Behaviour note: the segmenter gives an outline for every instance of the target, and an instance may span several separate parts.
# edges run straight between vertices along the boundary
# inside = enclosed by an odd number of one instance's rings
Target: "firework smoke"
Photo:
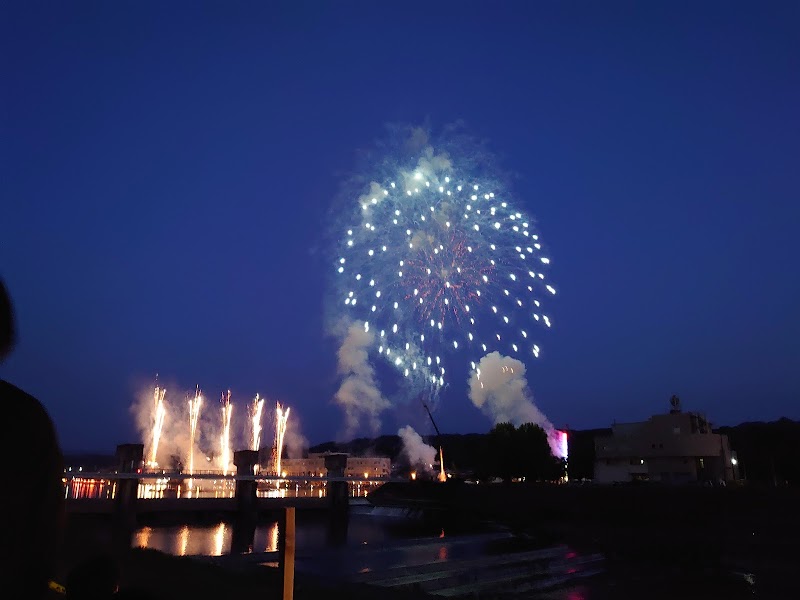
[[[365,421],[372,433],[378,433],[380,426],[380,414],[391,405],[382,395],[377,385],[374,370],[369,361],[368,348],[374,344],[374,337],[367,328],[359,324],[351,324],[347,329],[338,352],[338,371],[344,378],[335,396],[335,401],[345,412],[345,436],[352,436]]]
[[[559,441],[557,433],[549,420],[535,404],[525,376],[526,370],[525,365],[520,361],[493,351],[481,359],[476,370],[471,376],[469,382],[469,395],[474,405],[492,419],[494,423],[509,422],[516,426],[526,423],[533,423],[539,426],[546,432],[553,455],[558,456]]]
[[[300,420],[296,411],[292,415],[292,419],[287,422],[284,435],[285,457],[290,458],[303,458],[305,450],[309,447],[309,440],[301,433]]]
[[[435,448],[425,443],[419,434],[409,425],[398,430],[398,435],[401,439],[403,446],[403,451],[412,467],[419,467],[429,471],[435,460],[437,452]]]

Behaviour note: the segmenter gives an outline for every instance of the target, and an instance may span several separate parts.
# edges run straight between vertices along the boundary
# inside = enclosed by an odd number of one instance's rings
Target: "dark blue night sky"
[[[800,416],[800,287],[796,234],[800,225],[800,4],[786,3],[689,2],[426,2],[158,3],[136,2],[11,2],[0,13],[0,139],[0,269],[17,307],[21,341],[0,374],[46,404],[66,450],[106,450],[137,437],[128,406],[158,373],[178,394],[199,384],[213,400],[228,387],[240,403],[258,393],[291,405],[311,443],[336,438],[343,419],[331,400],[336,389],[335,340],[325,337],[322,298],[331,261],[324,244],[329,207],[360,148],[369,146],[389,122],[428,123],[435,129],[457,120],[489,143],[503,167],[514,173],[513,190],[536,220],[553,260],[549,274],[560,290],[550,307],[554,327],[544,338],[542,358],[529,365],[529,380],[538,403],[556,425],[584,428],[643,418],[665,409],[672,393],[719,424]],[[487,431],[491,424],[454,385],[435,416],[444,432]],[[422,410],[385,418],[385,432],[392,432]]]

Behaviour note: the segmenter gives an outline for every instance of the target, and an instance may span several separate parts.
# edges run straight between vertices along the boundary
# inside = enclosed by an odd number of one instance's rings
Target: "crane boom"
[[[433,425],[438,437],[440,438],[441,434],[432,416],[432,414],[428,406],[423,399],[422,403]]]

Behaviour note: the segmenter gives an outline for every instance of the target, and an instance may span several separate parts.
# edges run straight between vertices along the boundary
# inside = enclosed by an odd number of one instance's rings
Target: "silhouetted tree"
[[[524,477],[527,481],[548,480],[555,480],[563,476],[565,468],[565,462],[552,456],[546,433],[540,426],[530,423],[523,424],[516,428],[511,423],[499,423],[489,433],[484,462],[481,466],[481,475],[502,478],[505,482],[518,477]]]
[[[565,466],[563,461],[552,456],[546,433],[540,426],[530,423],[526,423],[519,426],[514,434],[515,457],[515,466],[517,470],[517,476],[521,476],[531,481],[536,480],[554,480],[563,476]]]
[[[505,481],[510,481],[519,470],[519,458],[517,454],[516,431],[512,423],[498,423],[489,433],[487,453],[489,475],[501,477]]]

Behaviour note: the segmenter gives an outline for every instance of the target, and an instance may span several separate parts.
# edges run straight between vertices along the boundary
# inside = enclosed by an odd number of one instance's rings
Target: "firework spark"
[[[154,389],[153,399],[154,403],[153,408],[153,422],[151,438],[149,466],[154,468],[158,465],[157,460],[158,448],[165,419],[166,411],[164,401],[166,390],[156,385]]]
[[[251,437],[251,449],[257,451],[260,449],[261,433],[262,428],[261,423],[261,419],[264,403],[264,399],[259,397],[257,393],[252,403],[250,409]]]
[[[222,428],[220,455],[220,460],[223,472],[223,474],[227,475],[230,467],[231,459],[230,432],[232,410],[233,406],[231,402],[231,393],[228,389],[227,394],[223,393],[221,398]]]
[[[275,449],[274,470],[276,475],[280,477],[282,473],[281,469],[282,453],[284,443],[284,439],[290,408],[288,407],[284,410],[279,402],[276,406],[275,429]]]
[[[530,218],[514,204],[496,181],[475,172],[468,162],[426,146],[403,164],[382,171],[361,198],[340,241],[336,262],[338,301],[352,321],[363,324],[364,331],[374,331],[376,351],[406,377],[423,382],[432,389],[434,397],[447,380],[447,363],[461,355],[479,379],[479,359],[493,351],[524,360],[528,356],[539,357],[540,347],[534,340],[537,322],[550,327],[550,318],[542,311],[543,298],[556,292],[543,273],[549,262]]]
[[[188,458],[190,475],[194,473],[194,453],[197,428],[203,398],[198,385],[194,398],[189,399],[190,438],[189,445],[189,454]],[[191,479],[188,487],[193,487],[193,483]]]

